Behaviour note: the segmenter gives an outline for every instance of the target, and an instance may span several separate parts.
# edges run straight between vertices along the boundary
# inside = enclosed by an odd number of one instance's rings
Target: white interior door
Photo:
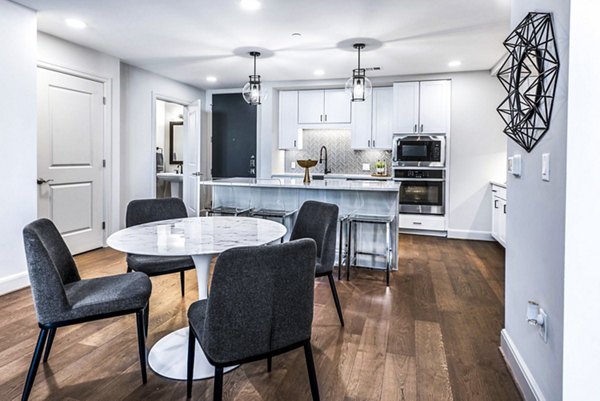
[[[103,246],[103,146],[104,124],[103,83],[44,69],[38,67],[38,216],[51,219],[57,227],[72,253],[76,254]]]
[[[201,102],[198,100],[189,105],[184,113],[185,141],[183,168],[183,198],[187,208],[189,216],[199,216],[200,208],[200,204],[199,191],[200,193],[199,182],[202,177],[202,173],[200,169],[201,141]]]

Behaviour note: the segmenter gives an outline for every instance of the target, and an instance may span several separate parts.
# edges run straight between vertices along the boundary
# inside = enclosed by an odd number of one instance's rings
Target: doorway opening
[[[184,149],[184,117],[185,107],[177,103],[157,99],[155,107],[156,129],[155,133],[156,139],[156,147],[155,151],[156,163],[156,175],[155,198],[165,198],[172,197],[183,198],[183,171]]]

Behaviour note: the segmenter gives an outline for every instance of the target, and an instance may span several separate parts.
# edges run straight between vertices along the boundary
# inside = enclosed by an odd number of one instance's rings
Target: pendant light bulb
[[[261,85],[261,76],[256,74],[256,58],[260,56],[260,52],[255,52],[253,51],[248,54],[253,57],[254,63],[254,74],[249,76],[249,81],[247,82],[242,90],[242,94],[244,99],[248,104],[253,105],[259,105],[266,100],[267,96],[266,92],[263,91]]]
[[[350,94],[352,102],[363,101],[371,95],[372,89],[372,85],[369,79],[365,75],[365,69],[361,68],[360,63],[360,53],[366,44],[358,43],[352,46],[358,51],[358,68],[354,69],[352,77],[348,79],[345,86],[346,92]]]

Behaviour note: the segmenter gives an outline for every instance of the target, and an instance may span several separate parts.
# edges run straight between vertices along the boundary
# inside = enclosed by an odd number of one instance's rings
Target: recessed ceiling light
[[[261,4],[259,0],[240,0],[240,5],[243,9],[248,10],[257,10],[261,8]]]
[[[324,75],[325,71],[321,69],[317,69],[314,71],[314,75],[320,76]]]
[[[461,61],[457,60],[452,60],[454,61],[450,61],[448,64],[449,67],[457,67],[461,65],[462,64]]]
[[[207,76],[206,79],[208,82],[216,82],[217,80],[218,79],[214,76]]]
[[[72,18],[68,18],[64,20],[66,21],[65,22],[68,27],[76,29],[83,29],[87,27],[87,24],[84,22],[80,20]]]
[[[302,34],[298,32],[295,32],[291,34],[291,36],[297,38],[302,36]]]

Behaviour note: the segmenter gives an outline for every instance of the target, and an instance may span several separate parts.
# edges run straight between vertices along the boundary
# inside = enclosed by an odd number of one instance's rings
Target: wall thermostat
[[[519,177],[521,176],[522,166],[522,161],[521,156],[519,153],[508,158],[508,172],[513,175]]]

